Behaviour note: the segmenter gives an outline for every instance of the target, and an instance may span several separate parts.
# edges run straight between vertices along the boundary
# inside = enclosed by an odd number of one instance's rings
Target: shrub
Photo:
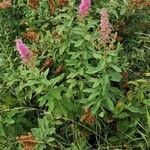
[[[93,1],[87,0],[77,1],[57,0],[59,1],[47,0],[11,1],[6,0],[0,3],[1,30],[0,33],[1,42],[0,69],[0,79],[1,83],[0,92],[0,147],[3,149],[40,149],[63,149],[67,150],[102,149],[150,149],[150,143],[149,133],[150,129],[150,112],[149,108],[150,104],[149,67],[149,39],[150,39],[148,27],[149,23],[149,1],[144,1],[124,0],[120,1],[114,0]]]

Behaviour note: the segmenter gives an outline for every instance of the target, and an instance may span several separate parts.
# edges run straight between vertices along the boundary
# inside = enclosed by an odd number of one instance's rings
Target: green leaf
[[[67,83],[71,83],[70,84],[68,88],[69,89],[71,89],[76,86],[77,82],[77,80],[75,79],[69,79],[68,78]]]
[[[6,137],[5,131],[2,124],[1,119],[1,115],[0,118],[0,137],[3,136],[1,137]]]
[[[147,111],[147,123],[150,130],[150,115],[148,109]]]
[[[52,113],[51,112],[53,111],[54,107],[55,107],[53,98],[49,97],[48,101],[46,105],[47,107],[48,105],[48,112]]]
[[[97,67],[93,68],[95,67],[92,68],[85,72],[88,74],[94,74],[100,71],[98,69]]]
[[[136,80],[139,84],[140,83],[146,84],[147,82],[147,80],[145,79],[140,79]]]
[[[51,88],[49,93],[55,98],[57,99],[61,99],[61,93],[64,89],[64,86],[62,85],[53,89]]]
[[[143,102],[145,105],[150,106],[150,99],[144,99]]]
[[[119,82],[121,80],[122,76],[119,74],[115,72],[112,72],[111,77],[111,81],[114,81]]]
[[[113,10],[112,12],[118,20],[119,17],[118,14],[116,10]]]
[[[108,93],[108,89],[110,88],[108,88],[110,83],[108,78],[108,74],[103,74],[101,81],[102,89],[102,95],[104,96]]]
[[[77,59],[73,60],[72,59],[70,60],[66,60],[66,62],[67,64],[65,65],[69,66],[73,66],[77,64],[78,60]]]
[[[128,5],[128,1],[127,0],[123,0],[124,4]]]
[[[80,80],[82,81],[78,81],[78,84],[81,91],[84,89],[84,81]]]
[[[98,116],[102,118],[104,117],[105,113],[105,111],[102,111],[101,114],[100,112]]]
[[[81,46],[84,41],[85,40],[80,40],[76,42],[75,43],[74,47],[77,47]]]
[[[95,92],[95,89],[89,88],[88,89],[84,89],[83,92],[90,93]]]
[[[57,118],[61,118],[63,116],[67,117],[67,111],[65,107],[63,106],[62,102],[59,101],[59,103],[57,99],[57,102],[55,109],[54,110],[56,111],[54,111]]]
[[[42,135],[44,135],[45,131],[45,128],[43,123],[43,119],[39,119],[38,117],[38,125],[41,131],[42,131]]]
[[[110,100],[112,99],[106,99],[106,104],[108,108],[112,111],[114,110],[114,105],[112,101]]]
[[[82,68],[80,68],[78,72],[79,74],[79,75],[83,76],[84,72],[84,69]]]
[[[63,43],[59,49],[59,53],[61,56],[64,52],[66,48],[66,44],[64,42],[64,45]]]
[[[42,96],[38,99],[39,105],[40,106],[46,105],[45,104],[48,98],[48,95],[43,95],[45,96]]]
[[[35,128],[31,129],[31,130],[33,134],[35,138],[36,136],[36,140],[37,139],[41,141],[43,140],[43,136],[41,130],[38,128]]]
[[[43,124],[45,129],[49,129],[49,123],[46,116],[44,116],[43,119]]]
[[[91,39],[91,35],[90,34],[86,34],[86,36],[84,38],[88,41],[92,40]]]
[[[100,91],[96,91],[92,93],[91,93],[88,99],[88,100],[93,99],[97,96],[100,95]]]
[[[56,140],[54,139],[56,138],[48,137],[50,138],[46,139],[46,142],[49,143]]]
[[[97,67],[99,71],[103,70],[105,67],[106,62],[103,58],[98,65]]]
[[[93,105],[93,108],[92,106],[91,111],[93,115],[96,114],[96,113],[98,110],[101,104],[102,99],[97,99],[97,101],[95,105]]]
[[[150,77],[150,73],[145,73],[143,74],[147,77]]]
[[[137,83],[139,82],[133,81],[129,81],[128,84],[132,84],[136,86],[140,85]]]
[[[93,87],[94,88],[96,88],[101,82],[101,80],[98,80],[94,82]]]
[[[54,134],[56,129],[53,127],[48,130],[48,134],[50,135]]]
[[[101,59],[102,57],[103,56],[99,53],[95,52],[93,53],[93,57],[97,59]]]
[[[68,80],[69,78],[73,78],[77,76],[78,74],[77,70],[76,72],[74,72],[76,71],[72,72],[67,76]]]
[[[50,85],[55,86],[55,84],[59,82],[63,79],[64,75],[64,73],[63,73],[57,77],[54,78],[50,80],[47,80],[47,85]]]
[[[132,106],[128,106],[130,107],[124,107],[130,111],[130,112],[143,114],[144,113],[142,109],[138,107]]]
[[[143,101],[144,97],[144,95],[143,91],[138,91],[137,96],[137,97],[139,101]]]
[[[21,90],[26,87],[30,87],[36,84],[39,84],[41,82],[34,80],[29,80],[28,82],[22,85],[20,85],[20,90]]]
[[[71,100],[66,98],[64,101],[65,101],[63,105],[65,107],[69,110],[73,110],[72,111],[74,110],[74,106],[75,106],[71,101]]]
[[[82,53],[83,52],[78,51],[80,52],[72,52],[71,55],[72,53],[71,59],[75,59],[79,57]]]
[[[35,148],[37,150],[45,150],[46,146],[46,144],[40,143],[41,144],[37,144]]]
[[[38,94],[42,92],[44,87],[42,86],[44,85],[40,85],[40,86],[34,89],[37,95]]]
[[[115,113],[116,115],[120,113],[121,113],[124,108],[124,103],[122,101],[118,101],[115,108]]]
[[[69,89],[68,89],[66,94],[64,95],[68,98],[71,98],[72,97],[74,93],[72,88],[71,88]]]
[[[130,115],[129,114],[125,112],[120,112],[122,113],[117,114],[116,118],[120,118],[121,119],[126,118]]]
[[[40,80],[41,82],[41,84],[43,84],[47,86],[53,84],[46,79],[44,78]]]
[[[122,72],[121,68],[117,66],[113,65],[111,65],[111,66],[114,70],[118,72]]]

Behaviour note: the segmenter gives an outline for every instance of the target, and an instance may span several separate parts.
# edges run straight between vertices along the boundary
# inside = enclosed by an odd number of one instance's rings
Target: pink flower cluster
[[[108,42],[110,38],[111,30],[109,22],[109,18],[107,10],[108,9],[102,8],[101,12],[100,27],[101,34],[101,38],[104,43],[107,43]]]
[[[16,47],[20,55],[21,59],[22,59],[24,64],[29,68],[34,68],[35,67],[36,57],[37,56],[33,55],[33,52],[25,45],[21,39],[17,39],[16,42]]]
[[[86,17],[84,16],[88,15],[89,9],[90,11],[91,4],[91,0],[81,0],[81,2],[79,8],[79,13],[81,17]]]
[[[27,47],[23,42],[21,39],[17,39],[16,42],[16,47],[19,53],[21,58],[23,59],[21,60],[25,60],[29,59],[30,55],[30,51]]]

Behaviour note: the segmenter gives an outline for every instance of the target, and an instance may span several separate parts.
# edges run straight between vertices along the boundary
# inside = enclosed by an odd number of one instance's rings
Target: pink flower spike
[[[87,16],[91,6],[91,0],[81,0],[81,2],[79,8],[79,13],[81,17],[83,17]]]
[[[106,43],[109,41],[111,32],[111,28],[109,22],[109,18],[108,13],[106,8],[102,8],[101,12],[101,16],[100,23],[101,21],[100,25],[101,37],[103,42]]]
[[[27,47],[23,42],[21,39],[17,39],[16,42],[16,47],[19,53],[21,58],[24,60],[25,60],[29,59],[30,55],[30,51]]]

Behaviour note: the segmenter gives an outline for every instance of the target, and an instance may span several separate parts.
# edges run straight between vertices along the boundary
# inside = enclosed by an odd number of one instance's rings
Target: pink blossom
[[[106,43],[107,42],[108,42],[110,37],[111,31],[110,25],[109,22],[109,18],[107,10],[108,9],[102,8],[101,12],[101,16],[100,23],[101,21],[100,25],[101,37],[102,41]]]
[[[81,2],[79,8],[79,13],[81,17],[85,17],[88,13],[90,9],[91,5],[91,0],[81,0]]]
[[[21,58],[24,60],[25,60],[29,59],[30,55],[30,51],[27,47],[23,42],[21,39],[17,39],[16,42],[16,47],[19,53]]]

